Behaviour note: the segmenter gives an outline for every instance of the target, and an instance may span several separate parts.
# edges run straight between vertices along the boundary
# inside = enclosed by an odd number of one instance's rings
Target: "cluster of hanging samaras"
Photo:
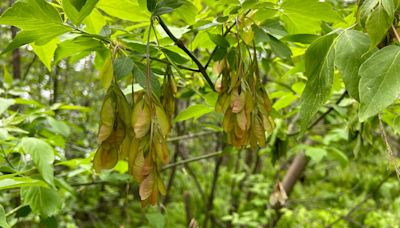
[[[216,107],[216,111],[224,113],[223,128],[227,135],[227,142],[238,148],[249,145],[253,148],[260,146],[264,146],[266,143],[265,131],[270,135],[275,125],[271,116],[272,106],[266,91],[261,81],[255,50],[253,58],[246,58],[247,62],[242,59],[239,49],[239,54],[232,64],[226,58],[217,64],[216,69],[220,75],[215,84],[216,90],[219,94]]]
[[[162,94],[160,99],[148,90],[134,93],[132,100],[133,105],[129,104],[123,93],[115,82],[110,86],[105,97],[101,111],[101,118],[98,139],[100,145],[94,157],[94,167],[97,172],[103,169],[111,169],[117,164],[118,160],[127,160],[130,174],[140,183],[139,194],[143,205],[157,203],[158,193],[165,194],[165,187],[160,176],[163,165],[167,164],[169,159],[167,142],[167,138],[171,130],[171,118],[174,112],[175,106],[176,85],[169,68],[164,79]],[[256,57],[249,58],[246,64],[239,56],[237,63],[232,64],[226,59],[216,64],[220,75],[216,82],[216,89],[219,94],[216,110],[224,113],[223,128],[227,135],[227,142],[237,147],[251,146],[253,148],[266,145],[265,132],[271,133],[274,127],[274,123],[270,115],[272,110],[270,101],[261,81]]]
[[[118,86],[114,82],[109,88],[103,102],[100,117],[100,126],[98,134],[98,141],[100,145],[96,152],[93,163],[96,173],[103,169],[111,169],[117,164],[118,160],[127,160],[130,173],[140,185],[139,190],[139,194],[143,205],[150,203],[154,205],[157,201],[158,193],[165,194],[165,187],[160,175],[161,170],[163,165],[168,163],[169,156],[166,139],[171,130],[171,116],[175,108],[174,98],[176,91],[176,86],[173,77],[167,74],[164,81],[162,98],[160,99],[152,93],[143,91],[134,93],[132,105],[129,104],[126,98]]]

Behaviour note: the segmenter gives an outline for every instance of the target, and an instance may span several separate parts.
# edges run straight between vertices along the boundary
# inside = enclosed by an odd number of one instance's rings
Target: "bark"
[[[21,79],[21,57],[20,50],[19,48],[15,48],[12,53],[12,57],[13,79]],[[18,29],[16,27],[12,26],[11,27],[11,38],[14,39],[17,34]],[[15,0],[10,0],[10,6],[12,6],[14,4]]]
[[[285,176],[282,182],[280,182],[276,183],[277,187],[275,189],[273,194],[279,195],[280,194],[285,197],[288,197],[292,191],[295,185],[300,178],[304,171],[309,161],[309,158],[303,153],[305,152],[299,152],[301,153],[297,154],[291,163]],[[281,215],[280,209],[286,206],[279,201],[275,201],[277,202],[269,206],[272,208],[276,211],[276,216],[273,220],[269,225],[269,227],[275,227],[277,224],[282,214]],[[282,189],[277,186],[280,185],[282,186],[284,192],[278,193],[276,192],[281,190]]]

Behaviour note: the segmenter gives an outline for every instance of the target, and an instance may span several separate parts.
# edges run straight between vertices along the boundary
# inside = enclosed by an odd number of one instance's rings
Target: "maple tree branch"
[[[215,91],[215,87],[208,74],[206,71],[206,69],[199,60],[195,57],[193,53],[187,49],[183,42],[173,35],[173,34],[168,27],[161,18],[162,17],[157,17],[158,20],[160,25],[167,34],[180,49],[182,50],[191,58],[193,62],[197,65],[198,69],[205,79],[213,91]]]

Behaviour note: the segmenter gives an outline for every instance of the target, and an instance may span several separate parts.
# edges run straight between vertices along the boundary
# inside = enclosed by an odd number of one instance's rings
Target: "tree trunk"
[[[21,69],[20,50],[19,48],[15,48],[12,53],[12,57],[13,79],[21,79]],[[12,26],[11,27],[11,38],[13,39],[16,37],[18,29],[16,27]],[[10,6],[12,6],[14,4],[15,0],[10,0]]]

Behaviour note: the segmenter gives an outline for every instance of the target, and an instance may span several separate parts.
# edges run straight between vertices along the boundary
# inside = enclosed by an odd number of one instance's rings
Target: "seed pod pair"
[[[255,58],[251,59],[247,70],[240,56],[235,70],[231,67],[226,59],[219,63],[218,68],[221,69],[221,75],[216,82],[216,90],[219,94],[218,100],[216,106],[217,111],[224,113],[223,128],[227,135],[227,142],[239,148],[250,144],[252,148],[265,145],[265,131],[271,133],[274,127],[273,121],[270,115],[272,108],[267,93],[260,83],[260,77],[258,69],[258,65]]]
[[[119,157],[123,156],[121,152],[123,149],[123,142],[127,140],[127,132],[129,132],[130,112],[130,107],[124,95],[117,85],[112,84],[109,88],[103,102],[100,115],[100,125],[98,135],[98,141],[100,145],[94,157],[93,163],[94,165],[94,169],[98,172],[103,169],[110,169],[114,167],[118,161]]]
[[[139,192],[143,205],[148,203],[155,204],[157,200],[158,193],[165,194],[165,188],[160,176],[162,165],[168,163],[168,148],[166,138],[171,130],[170,118],[169,118],[160,102],[154,97],[150,97],[146,94],[142,94],[138,96],[133,109],[131,122],[134,133],[134,137],[131,143],[129,157],[128,155],[129,169],[130,173],[140,184],[140,190]]]

